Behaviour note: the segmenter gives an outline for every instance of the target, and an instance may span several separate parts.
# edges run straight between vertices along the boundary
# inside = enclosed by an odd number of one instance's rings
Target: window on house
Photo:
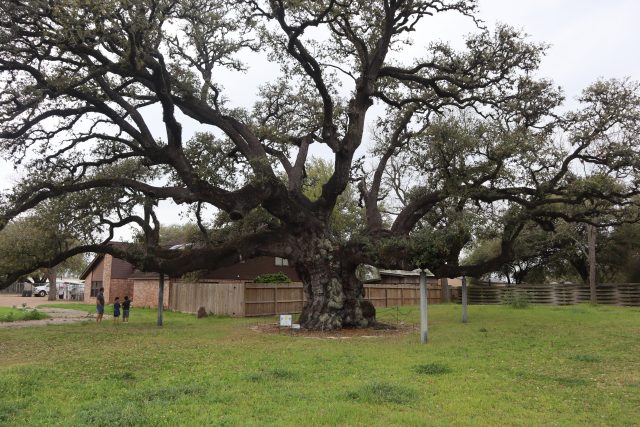
[[[91,285],[90,297],[95,297],[98,295],[99,291],[100,288],[103,287],[103,282],[101,281],[93,281],[92,280]]]
[[[279,257],[275,257],[275,265],[278,266],[289,266],[289,262],[288,259]]]

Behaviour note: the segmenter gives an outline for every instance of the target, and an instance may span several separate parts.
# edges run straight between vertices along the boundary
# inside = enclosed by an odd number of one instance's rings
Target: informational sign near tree
[[[292,325],[292,315],[288,314],[283,314],[285,315],[280,315],[279,322],[279,326],[282,327],[289,327],[289,329]]]

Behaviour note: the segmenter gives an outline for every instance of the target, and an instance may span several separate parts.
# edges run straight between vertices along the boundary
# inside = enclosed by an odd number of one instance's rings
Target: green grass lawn
[[[267,319],[202,318],[166,312],[165,327],[157,328],[154,310],[132,309],[130,324],[86,323],[0,331],[0,425],[167,425],[257,425],[354,425],[358,426],[489,425],[635,425],[640,421],[640,310],[631,308],[578,306],[568,307],[534,307],[518,310],[509,307],[471,306],[469,324],[460,324],[460,306],[446,305],[430,307],[430,344],[420,346],[417,332],[380,338],[319,339],[260,333],[248,328]],[[388,322],[418,322],[417,307],[381,310],[378,317]]]
[[[48,315],[37,310],[25,310],[18,308],[0,307],[0,322],[9,322],[27,320],[36,320],[45,319],[49,317]]]

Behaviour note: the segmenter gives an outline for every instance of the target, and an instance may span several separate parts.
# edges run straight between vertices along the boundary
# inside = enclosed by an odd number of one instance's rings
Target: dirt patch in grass
[[[32,314],[31,320],[18,320],[10,322],[0,322],[0,329],[5,328],[21,328],[35,326],[44,326],[52,324],[60,324],[80,322],[90,320],[93,316],[83,311],[68,309],[43,307],[38,309],[39,316],[35,318]]]
[[[412,324],[405,324],[401,323],[396,325],[382,324],[382,323],[375,326],[366,328],[344,328],[340,330],[328,331],[316,331],[301,329],[280,328],[277,324],[262,324],[249,326],[249,330],[259,333],[285,335],[297,337],[327,339],[373,338],[395,335],[403,335],[412,333],[416,331],[417,327]]]
[[[14,307],[12,306],[21,307],[24,303],[26,307],[33,308],[37,307],[42,304],[46,304],[50,303],[61,304],[77,303],[77,301],[60,300],[56,299],[55,301],[49,301],[47,297],[22,297],[18,295],[2,294],[0,297],[0,307]]]

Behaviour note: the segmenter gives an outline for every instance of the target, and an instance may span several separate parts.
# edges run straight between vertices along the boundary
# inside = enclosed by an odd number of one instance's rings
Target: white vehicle
[[[79,298],[84,292],[84,282],[77,280],[73,279],[69,279],[58,282],[56,287],[59,294],[64,295],[64,299],[81,299]],[[49,294],[49,282],[44,284],[33,287],[33,295],[43,297]]]
[[[49,294],[49,285],[47,282],[46,284],[35,286],[33,288],[33,295],[43,297]]]
[[[65,289],[65,299],[80,300],[84,293],[84,283],[67,283]]]

